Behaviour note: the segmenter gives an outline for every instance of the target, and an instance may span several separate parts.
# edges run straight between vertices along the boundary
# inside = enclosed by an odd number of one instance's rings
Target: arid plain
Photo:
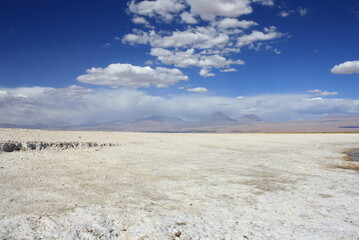
[[[0,152],[0,239],[314,239],[352,239],[357,240],[359,236],[359,163],[346,161],[345,151],[359,147],[359,134],[221,134],[139,133],[55,131],[0,129],[0,142],[15,141],[61,142],[98,143],[95,147],[82,146],[65,149],[50,147],[45,149],[8,152]],[[105,143],[111,143],[116,146],[100,146]]]

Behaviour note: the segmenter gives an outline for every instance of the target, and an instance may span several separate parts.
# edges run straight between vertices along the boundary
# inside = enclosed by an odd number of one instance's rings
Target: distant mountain
[[[224,113],[218,111],[212,114],[208,117],[198,122],[197,123],[197,124],[211,126],[222,125],[226,125],[237,124],[238,122],[224,114]]]
[[[117,121],[105,123],[95,126],[89,126],[78,129],[87,130],[94,130],[117,131],[133,131],[137,132],[141,131],[146,132],[162,132],[177,131],[177,129],[180,129],[188,123],[180,118],[175,117],[153,116],[135,120],[125,121]]]
[[[177,117],[172,117],[156,116],[151,116],[146,118],[138,120],[135,122],[146,121],[151,121],[163,123],[172,123],[183,124],[187,122],[182,119]]]
[[[320,119],[341,119],[351,117],[353,117],[348,115],[342,114],[328,114],[324,116],[319,118]]]
[[[346,117],[345,115],[335,114],[328,114],[322,117],[306,120],[309,121],[326,122],[336,122],[340,120],[341,119]],[[305,119],[304,121],[306,121]]]
[[[359,132],[359,116],[347,115],[335,115],[331,114],[324,117],[314,119],[302,120],[298,121],[280,122],[271,122],[259,121],[250,123],[246,123],[233,126],[229,126],[229,127],[225,129],[221,129],[221,131],[228,132],[233,132],[237,131],[246,132]]]
[[[32,129],[42,129],[43,127],[43,125],[28,125],[16,124],[0,123],[0,128],[15,128]]]
[[[47,129],[62,130],[113,131],[146,132],[177,132],[194,133],[217,132],[231,133],[250,132],[359,132],[359,116],[347,115],[329,115],[319,118],[306,120],[287,122],[271,122],[263,121],[257,116],[253,114],[243,115],[235,120],[220,112],[215,112],[203,120],[196,122],[188,122],[176,117],[154,116],[136,120],[126,121],[117,121],[102,123],[91,122],[76,126],[66,122],[54,122],[50,124],[41,124],[27,125],[0,123],[0,127],[7,128]]]
[[[32,129],[50,129],[57,130],[68,129],[74,126],[75,125],[65,122],[55,122],[51,123],[45,124],[38,123],[30,125],[20,124],[14,124],[0,123],[0,128],[13,128]]]
[[[104,123],[100,123],[96,121],[90,121],[79,125],[77,126],[81,127],[87,127],[98,126]]]
[[[45,125],[43,127],[47,129],[65,129],[73,127],[74,125],[75,124],[63,121],[55,121],[57,122],[53,122]]]
[[[247,114],[235,119],[236,120],[240,122],[244,123],[259,122],[263,120],[256,115],[254,114]]]

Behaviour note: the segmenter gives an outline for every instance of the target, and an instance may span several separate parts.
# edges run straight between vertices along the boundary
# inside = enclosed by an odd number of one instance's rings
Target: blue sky
[[[63,121],[78,123],[93,121],[107,121],[132,119],[155,115],[177,116],[189,120],[199,119],[215,111],[222,111],[234,118],[244,114],[256,114],[267,120],[277,121],[306,119],[331,114],[359,114],[359,91],[359,2],[355,0],[302,1],[258,0],[157,0],[137,1],[111,0],[107,1],[91,0],[84,1],[54,0],[1,0],[0,8],[0,123],[23,123],[24,117],[30,124]]]

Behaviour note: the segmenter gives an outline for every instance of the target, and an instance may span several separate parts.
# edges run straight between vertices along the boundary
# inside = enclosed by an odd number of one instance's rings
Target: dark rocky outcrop
[[[117,146],[117,144],[111,143],[106,143],[84,142],[46,142],[30,141],[26,142],[8,141],[9,142],[0,143],[0,151],[5,152],[21,151],[32,150],[40,150],[48,148],[66,149],[73,148],[94,147],[100,147],[100,148],[108,146]]]

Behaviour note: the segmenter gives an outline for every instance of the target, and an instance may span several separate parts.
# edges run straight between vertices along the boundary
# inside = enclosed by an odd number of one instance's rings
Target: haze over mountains
[[[221,112],[216,112],[214,113],[208,117],[198,122],[198,124],[206,125],[210,126],[219,125],[229,125],[237,123],[238,121],[229,117],[223,113]]]
[[[269,122],[263,120],[255,114],[244,115],[234,119],[221,112],[216,112],[201,120],[194,122],[189,122],[177,117],[153,116],[141,119],[128,121],[115,121],[104,123],[91,122],[79,125],[75,125],[64,122],[58,122],[51,124],[23,125],[1,124],[0,127],[7,128],[51,129],[60,130],[76,130],[99,131],[119,131],[150,132],[213,132],[221,133],[256,132],[359,132],[359,116],[337,115],[330,115],[320,118],[309,120],[286,122]]]
[[[240,122],[248,122],[246,123],[257,122],[261,121],[263,120],[256,115],[254,114],[247,114],[249,115],[244,115],[235,119],[236,120]]]

